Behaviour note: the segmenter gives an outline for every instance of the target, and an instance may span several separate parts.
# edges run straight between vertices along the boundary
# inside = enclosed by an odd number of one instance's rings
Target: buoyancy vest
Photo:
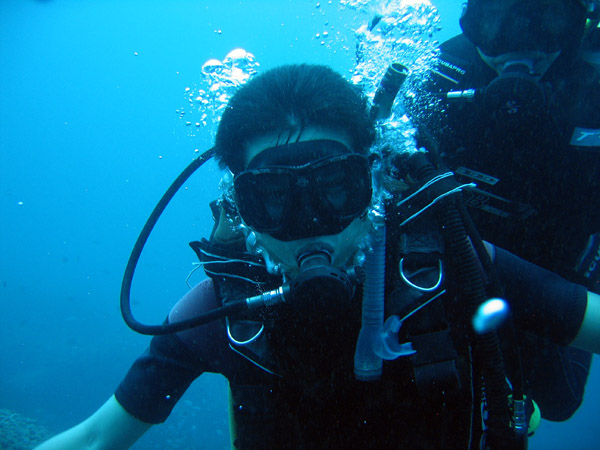
[[[281,448],[467,448],[477,442],[481,433],[480,385],[470,361],[470,348],[461,324],[452,316],[458,314],[452,302],[452,286],[445,279],[444,242],[432,221],[417,221],[413,226],[401,231],[395,222],[398,215],[391,213],[389,217],[386,262],[386,316],[393,314],[403,316],[425,305],[405,321],[399,336],[401,342],[410,341],[417,351],[414,355],[385,363],[382,379],[371,383],[354,380],[353,356],[360,323],[360,287],[346,313],[332,321],[322,321],[316,318],[310,323],[299,323],[285,307],[271,312],[264,311],[226,319],[231,349],[262,370],[238,374],[230,380],[232,423],[235,447],[240,449]],[[252,295],[281,285],[279,277],[268,274],[257,257],[246,253],[239,242],[234,246],[203,240],[192,244],[215,286],[218,301],[223,303]],[[426,304],[445,290],[445,295]]]

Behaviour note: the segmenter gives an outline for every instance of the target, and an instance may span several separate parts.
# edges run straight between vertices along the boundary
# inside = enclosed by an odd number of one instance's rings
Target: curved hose
[[[486,441],[487,448],[516,448],[515,437],[510,427],[511,418],[508,400],[505,369],[498,335],[495,331],[479,335],[471,331],[470,338],[473,345],[473,357],[477,366],[481,367],[481,374],[484,381],[485,397],[488,411]],[[452,202],[445,201],[438,207],[439,216],[444,230],[450,258],[456,277],[456,284],[461,287],[461,294],[466,303],[465,313],[467,318],[471,318],[475,314],[477,307],[487,299],[484,284],[478,263],[474,256],[473,249],[461,217],[456,206]],[[423,154],[415,154],[410,162],[415,170],[417,179],[428,179],[435,175],[435,170]],[[470,326],[466,323],[465,328],[471,330]]]
[[[229,305],[210,312],[201,316],[176,323],[155,325],[146,325],[139,322],[134,318],[131,309],[130,298],[131,286],[136,267],[145,244],[149,236],[161,215],[171,200],[180,188],[196,170],[213,157],[215,148],[211,148],[192,161],[179,175],[163,195],[147,220],[131,252],[122,281],[120,303],[121,312],[125,322],[131,329],[139,333],[149,335],[159,335],[172,333],[188,329],[218,318],[239,309],[241,305]]]

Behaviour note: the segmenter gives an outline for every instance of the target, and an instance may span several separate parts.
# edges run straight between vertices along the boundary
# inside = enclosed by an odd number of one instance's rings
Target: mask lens
[[[361,215],[369,205],[371,198],[371,176],[368,162],[364,156],[354,154],[329,157],[297,168],[267,167],[243,172],[234,178],[234,186],[238,210],[245,222],[256,231],[269,233],[275,238],[286,241],[309,237],[339,233],[355,218]]]
[[[288,170],[268,169],[264,169],[240,173],[234,180],[234,187],[236,195],[236,202],[241,216],[248,225],[262,232],[272,231],[280,227],[288,204],[292,187],[295,181],[293,176]]]
[[[322,199],[333,214],[340,217],[356,216],[361,214],[370,202],[371,196],[370,172],[367,160],[359,155],[349,155],[344,157],[339,157],[315,168],[313,172],[313,179]]]

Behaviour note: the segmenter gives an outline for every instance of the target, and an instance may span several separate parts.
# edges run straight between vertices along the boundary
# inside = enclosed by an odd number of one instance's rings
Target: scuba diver
[[[591,63],[598,58],[598,21],[600,6],[597,0],[467,0],[460,18],[462,33],[441,45],[439,59],[423,88],[407,100],[407,109],[418,131],[418,144],[426,148],[436,166],[450,168],[461,183],[472,183],[476,186],[464,190],[465,202],[482,238],[524,259],[587,287],[591,291],[600,292],[600,117],[600,72]],[[592,355],[572,348],[545,348],[528,360],[526,371],[535,372],[537,367],[547,367],[547,372],[536,389],[554,390],[558,397],[547,404],[540,404],[543,417],[553,420],[567,420],[581,403]],[[423,109],[433,101],[438,107]]]
[[[155,335],[147,351],[136,360],[112,397],[89,419],[45,443],[37,449],[126,449],[153,424],[163,423],[191,383],[204,372],[220,373],[229,380],[232,448],[252,449],[526,448],[528,434],[540,418],[520,361],[536,350],[522,347],[517,332],[531,332],[551,342],[600,352],[600,296],[479,239],[460,203],[463,187],[449,171],[437,171],[421,151],[405,155],[376,140],[375,123],[386,112],[380,107],[369,110],[367,100],[354,86],[327,66],[287,64],[251,78],[231,99],[219,124],[213,152],[221,166],[229,171],[222,197],[211,205],[215,222],[210,238],[191,243],[209,277],[195,286],[172,309],[162,325],[143,325],[132,318],[128,303],[131,271],[141,250],[136,245],[124,278],[122,304],[125,321],[136,331]]]

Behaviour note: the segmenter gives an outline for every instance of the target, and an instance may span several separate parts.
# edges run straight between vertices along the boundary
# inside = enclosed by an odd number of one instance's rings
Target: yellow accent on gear
[[[534,409],[532,414],[529,420],[528,429],[528,436],[532,436],[539,426],[541,422],[541,413],[539,408],[536,402],[532,399],[532,404]]]

